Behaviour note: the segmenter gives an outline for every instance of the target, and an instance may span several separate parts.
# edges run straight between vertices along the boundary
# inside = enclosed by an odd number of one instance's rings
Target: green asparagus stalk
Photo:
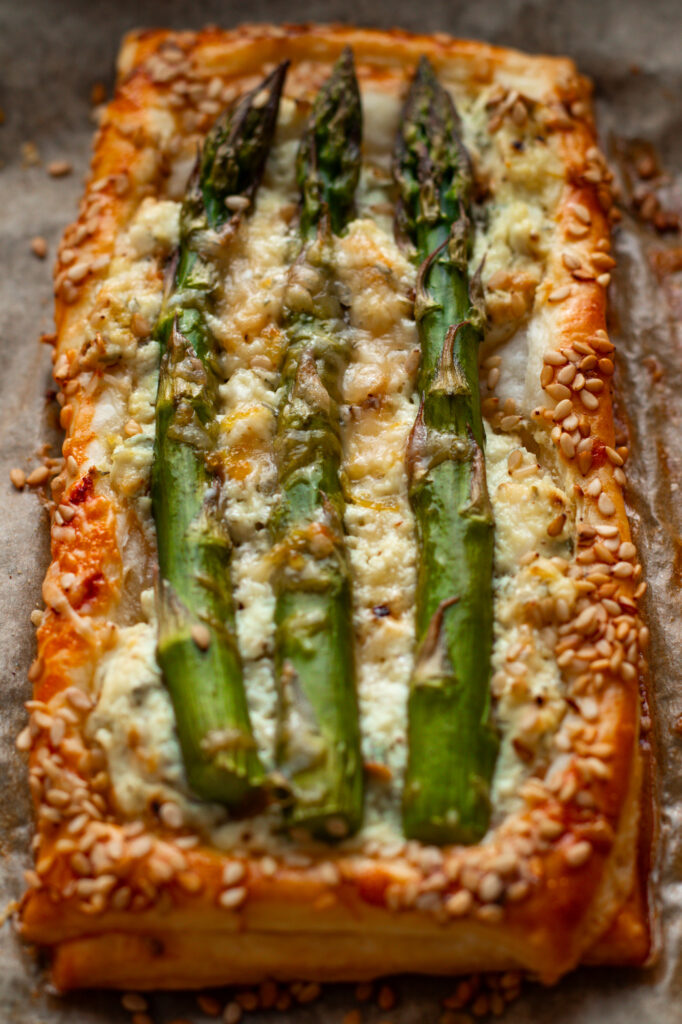
[[[360,166],[361,106],[352,53],[346,49],[315,100],[297,156],[297,180],[301,189],[300,250],[289,279],[284,320],[287,348],[283,369],[284,396],[279,409],[276,436],[281,502],[270,524],[280,560],[276,580],[276,671],[279,689],[277,765],[289,788],[291,800],[287,812],[289,825],[324,839],[341,838],[358,829],[362,816],[363,782],[353,646],[349,568],[343,533],[344,500],[339,475],[341,456],[338,403],[342,374],[348,359],[349,339],[335,281],[332,234],[339,234],[351,217]]]
[[[256,193],[271,144],[286,70],[284,63],[219,119],[207,137],[189,182],[181,213],[179,247],[170,287],[155,331],[162,353],[156,410],[156,434],[152,480],[152,507],[157,533],[159,568],[158,600],[159,632],[157,657],[175,709],[178,734],[190,787],[199,795],[239,809],[263,781],[263,772],[252,734],[237,643],[230,577],[231,544],[220,509],[220,481],[214,456],[220,374],[219,347],[208,322],[228,242]]]
[[[475,843],[486,831],[489,818],[489,786],[498,744],[490,723],[489,687],[492,626],[493,519],[487,491],[477,364],[482,321],[470,294],[467,267],[472,244],[470,201],[472,178],[470,161],[459,135],[457,114],[450,96],[439,83],[428,60],[422,59],[407,98],[396,143],[394,173],[400,196],[396,226],[413,247],[420,264],[415,304],[421,347],[420,406],[407,449],[410,500],[415,516],[418,540],[418,574],[416,604],[417,649],[408,702],[408,759],[403,798],[404,834],[427,843]]]

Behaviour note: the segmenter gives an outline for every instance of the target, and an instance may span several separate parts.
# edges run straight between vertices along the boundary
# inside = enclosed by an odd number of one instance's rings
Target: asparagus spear
[[[409,92],[396,142],[394,173],[400,196],[396,226],[415,248],[420,267],[415,305],[422,353],[419,375],[420,406],[407,449],[410,497],[417,527],[419,560],[416,605],[417,651],[408,704],[408,759],[403,798],[404,834],[428,843],[476,842],[486,830],[489,816],[489,786],[498,744],[489,721],[489,686],[492,627],[493,520],[486,484],[477,364],[481,325],[469,291],[467,263],[473,240],[469,214],[472,177],[469,158],[458,134],[458,117],[450,96],[438,82],[431,64],[423,57]]]
[[[340,483],[339,388],[350,345],[335,284],[332,233],[339,233],[350,218],[360,168],[361,106],[352,53],[346,49],[317,96],[297,155],[297,179],[301,190],[300,251],[290,276],[284,322],[288,346],[283,369],[284,396],[279,410],[276,435],[281,502],[270,526],[281,558],[276,579],[276,670],[279,688],[277,763],[290,788],[289,824],[323,838],[339,838],[357,829],[362,815],[363,781],[353,647],[349,569],[343,534],[344,499]]]
[[[177,727],[189,784],[198,795],[238,808],[263,780],[263,771],[252,736],[236,637],[234,609],[229,576],[231,545],[219,508],[220,481],[210,459],[215,445],[219,382],[219,348],[207,321],[219,277],[226,241],[237,228],[243,212],[255,195],[272,141],[286,68],[284,63],[218,121],[208,135],[189,182],[181,213],[180,241],[173,278],[155,331],[162,353],[156,409],[156,436],[152,477],[152,506],[157,532],[160,577],[158,589],[159,636],[157,657],[175,708]]]

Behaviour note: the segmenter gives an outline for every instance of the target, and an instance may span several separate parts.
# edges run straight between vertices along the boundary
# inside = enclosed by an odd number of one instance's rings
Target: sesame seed
[[[25,752],[31,748],[32,738],[30,727],[26,726],[19,734],[16,739],[15,744],[16,748],[20,751]]]
[[[159,817],[162,822],[170,828],[178,828],[182,827],[184,820],[182,812],[178,804],[171,801],[166,801],[159,807]]]
[[[519,902],[526,898],[530,891],[530,886],[528,882],[523,880],[511,883],[506,891],[506,899],[510,902]]]
[[[584,450],[578,453],[578,466],[580,471],[583,476],[589,472],[592,464],[592,454],[590,450]]]
[[[221,1003],[214,997],[204,994],[197,995],[197,1003],[202,1012],[211,1017],[219,1017],[221,1010]]]
[[[251,1012],[258,1008],[258,997],[255,992],[249,990],[240,992],[236,996],[236,1000],[244,1011]]]
[[[591,223],[591,215],[589,210],[583,203],[575,202],[572,207],[572,211],[579,220],[588,225]]]
[[[211,634],[208,628],[202,624],[196,624],[191,627],[190,634],[194,642],[199,649],[205,651],[209,648],[211,641]]]
[[[543,355],[543,361],[547,364],[555,366],[564,366],[567,362],[567,358],[560,352],[553,350],[546,350]]]
[[[570,386],[576,375],[576,367],[570,363],[561,368],[557,374],[557,381],[564,386]]]
[[[546,840],[554,840],[564,833],[564,827],[562,823],[552,818],[546,818],[541,820],[538,826],[538,831],[541,837]]]
[[[608,254],[603,252],[597,252],[592,255],[592,262],[594,266],[601,270],[605,270],[607,271],[613,268],[616,264],[616,260]]]
[[[225,206],[232,211],[244,211],[249,207],[250,201],[248,197],[241,195],[231,195],[226,197],[225,202]]]
[[[580,391],[580,397],[582,402],[588,409],[593,410],[598,409],[599,401],[597,397],[589,391],[583,390]]]
[[[449,897],[445,904],[445,908],[448,914],[452,917],[459,917],[464,916],[470,912],[473,906],[473,898],[468,889],[463,888]]]
[[[599,369],[605,376],[609,376],[613,374],[615,369],[614,364],[611,359],[604,357],[598,360],[598,365]]]
[[[22,490],[27,482],[26,473],[20,468],[16,467],[11,469],[9,474],[11,483],[12,483],[16,490]]]
[[[570,398],[571,393],[568,387],[561,383],[557,382],[558,383],[551,384],[545,389],[550,396],[557,402]]]
[[[304,1004],[310,1003],[316,1000],[321,994],[321,986],[315,982],[309,982],[311,983],[304,984],[296,994],[296,998],[299,1003]]]
[[[611,275],[608,273],[601,273],[596,278],[596,282],[602,287],[606,288],[610,283],[611,279]]]
[[[556,423],[566,418],[572,412],[572,404],[569,398],[565,398],[558,403],[553,413],[553,418]]]
[[[613,575],[619,578],[627,578],[633,575],[635,569],[629,561],[619,561],[613,568]]]
[[[593,631],[596,626],[597,609],[594,605],[590,605],[582,611],[573,624],[573,628],[580,634],[586,635]]]
[[[571,295],[572,289],[570,285],[565,285],[551,291],[548,296],[548,301],[552,303],[557,303],[563,301]]]
[[[588,234],[590,229],[588,225],[581,223],[569,223],[566,228],[566,232],[571,238],[578,239],[584,238]]]
[[[26,478],[26,484],[31,487],[36,487],[40,486],[46,482],[49,476],[49,471],[47,466],[37,466]]]
[[[500,371],[498,367],[493,367],[495,368],[491,369],[487,376],[487,386],[489,390],[494,390],[498,383],[500,378]]]
[[[564,527],[566,520],[566,516],[562,513],[553,518],[547,527],[547,534],[551,537],[555,537],[560,535]]]
[[[508,458],[508,469],[511,474],[517,469],[520,468],[523,463],[523,455],[520,449],[514,449],[510,454]]]
[[[504,890],[504,884],[499,876],[494,872],[488,872],[483,877],[479,883],[477,893],[480,900],[485,903],[491,903],[496,901],[502,894]]]
[[[625,463],[623,459],[616,450],[608,446],[605,446],[605,452],[610,462],[614,465],[620,467]]]
[[[363,1003],[368,1001],[372,996],[372,991],[373,991],[371,983],[365,982],[367,983],[362,983],[356,986],[354,995],[357,1002]]]
[[[574,458],[576,451],[575,443],[570,435],[566,432],[562,432],[559,440],[560,446],[565,456],[570,459]]]
[[[147,1000],[141,994],[129,992],[123,995],[121,999],[121,1003],[124,1009],[132,1013],[143,1012],[147,1010],[148,1006]]]
[[[224,1024],[238,1024],[242,1017],[243,1012],[241,1006],[236,1002],[232,1001],[226,1005],[223,1014],[223,1020]]]
[[[56,160],[49,163],[47,167],[48,174],[53,177],[62,177],[70,174],[73,170],[71,163],[65,160]]]
[[[545,364],[542,369],[540,379],[541,385],[544,389],[550,384],[553,378],[554,374],[552,366]]]
[[[485,904],[479,907],[475,912],[476,917],[483,922],[489,924],[499,924],[502,920],[504,916],[503,908],[497,904]]]
[[[386,1011],[391,1010],[395,1005],[396,999],[394,991],[388,985],[384,985],[380,988],[377,999],[377,1002],[380,1009]]]
[[[222,880],[224,885],[228,887],[233,886],[242,880],[245,874],[245,867],[241,861],[234,861],[226,864],[222,873]]]
[[[580,259],[573,253],[569,251],[564,251],[562,254],[562,261],[565,267],[570,270],[578,269],[581,265]]]
[[[243,903],[247,895],[247,891],[245,887],[236,887],[227,889],[221,892],[218,898],[219,905],[227,909],[232,909],[237,907]]]
[[[584,839],[573,844],[564,851],[564,858],[568,866],[575,868],[580,867],[585,864],[592,854],[592,845]]]
[[[615,505],[609,496],[603,493],[599,496],[598,503],[598,508],[602,515],[606,516],[610,516],[614,514],[616,510]]]
[[[47,241],[41,236],[36,236],[31,240],[30,247],[33,254],[40,259],[44,259],[47,254]]]

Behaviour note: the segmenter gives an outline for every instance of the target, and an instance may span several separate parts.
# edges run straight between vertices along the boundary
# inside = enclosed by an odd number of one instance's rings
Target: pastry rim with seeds
[[[596,145],[587,84],[567,59],[536,57],[447,37],[339,28],[257,26],[194,33],[142,32],[128,35],[120,54],[118,88],[98,131],[92,170],[78,219],[65,233],[55,274],[57,336],[53,370],[60,392],[65,468],[53,487],[52,561],[42,590],[47,609],[38,631],[38,657],[31,670],[30,724],[18,741],[28,751],[37,818],[36,863],[21,910],[21,931],[27,939],[52,948],[52,979],[59,990],[80,987],[175,988],[276,979],[355,980],[408,970],[435,974],[524,967],[550,982],[579,963],[643,963],[649,952],[648,917],[637,853],[643,763],[639,745],[640,655],[648,636],[636,610],[643,588],[623,501],[625,451],[616,446],[610,393],[613,347],[605,331],[605,292],[612,263],[607,235],[612,207],[608,171]],[[564,642],[556,660],[578,696],[611,734],[608,744],[579,739],[564,772],[549,787],[539,779],[526,782],[524,813],[510,814],[481,846],[440,849],[409,841],[396,853],[377,844],[359,852],[330,849],[319,856],[221,853],[189,834],[119,819],[110,804],[103,753],[85,742],[89,678],[116,630],[108,614],[120,604],[125,589],[121,526],[126,510],[98,488],[95,473],[79,470],[96,430],[92,383],[93,352],[77,346],[79,326],[90,314],[117,235],[143,197],[156,192],[170,157],[158,147],[169,96],[178,110],[197,81],[177,87],[188,67],[197,78],[249,77],[277,60],[330,64],[347,44],[353,48],[361,74],[386,86],[393,73],[404,78],[422,55],[463,82],[531,81],[544,97],[545,130],[556,133],[565,175],[558,212],[558,230],[565,242],[551,251],[535,298],[553,319],[556,346],[544,354],[532,422],[550,436],[564,482],[578,508],[575,571],[583,602],[573,620],[560,611]],[[506,117],[522,119],[523,95],[509,86],[491,107],[491,133]],[[88,614],[80,615],[70,601],[64,572],[88,583]],[[198,130],[217,113],[215,99],[205,93],[193,115]],[[493,400],[487,411],[497,429],[513,429],[514,412],[499,413]],[[491,399],[499,378],[494,361],[488,367]],[[619,639],[599,645],[609,624]],[[507,307],[522,315],[523,293]],[[131,331],[149,331],[140,314]],[[574,799],[578,790],[591,794],[581,807]]]

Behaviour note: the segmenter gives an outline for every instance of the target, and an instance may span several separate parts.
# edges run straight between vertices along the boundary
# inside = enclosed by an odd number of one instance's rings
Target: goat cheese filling
[[[483,398],[498,390],[509,411],[502,424],[486,423],[486,469],[495,522],[493,693],[495,723],[502,742],[492,785],[492,828],[517,806],[522,781],[558,757],[553,740],[567,711],[565,689],[555,657],[556,629],[542,617],[543,600],[562,601],[569,612],[578,596],[567,570],[575,513],[546,437],[534,434],[529,416],[537,400],[541,352],[551,345],[551,314],[534,300],[551,244],[563,170],[552,145],[534,127],[503,123],[494,134],[488,129],[491,89],[468,95],[457,82],[451,85],[482,189],[472,270],[482,262],[490,328],[481,351]],[[346,534],[352,577],[358,691],[367,786],[363,829],[347,845],[401,842],[400,803],[406,761],[407,697],[414,657],[416,564],[415,524],[408,497],[404,449],[417,412],[418,334],[412,311],[417,269],[393,240],[391,150],[400,112],[400,99],[372,85],[363,88],[365,151],[355,219],[334,244],[340,284],[348,306],[352,348],[343,383],[342,428]],[[97,669],[89,735],[105,752],[115,801],[123,815],[135,818],[154,813],[175,826],[201,830],[217,847],[266,847],[282,842],[277,810],[243,821],[229,821],[225,809],[193,798],[185,779],[171,702],[156,664],[153,580],[154,532],[149,495],[159,351],[155,341],[137,344],[124,324],[134,315],[153,325],[162,303],[157,270],[178,242],[179,200],[145,197],[118,244],[91,320],[125,370],[103,382],[88,458],[118,495],[124,496],[140,529],[132,530],[127,518],[119,523],[120,546],[138,595]],[[227,279],[211,327],[222,346],[225,382],[220,389],[219,447],[224,473],[222,507],[235,546],[232,562],[238,636],[253,731],[263,764],[272,767],[277,704],[274,670],[274,598],[268,522],[278,494],[273,444],[284,342],[278,323],[292,253],[297,195],[293,164],[302,121],[299,106],[286,98],[281,105],[277,137],[253,214],[246,219],[232,245]]]

